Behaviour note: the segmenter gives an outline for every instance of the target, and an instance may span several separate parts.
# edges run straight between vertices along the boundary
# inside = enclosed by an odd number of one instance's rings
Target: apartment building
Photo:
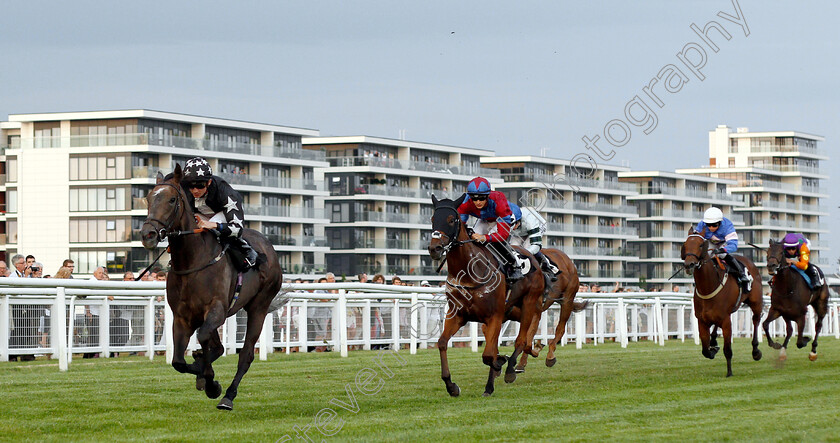
[[[745,207],[743,196],[729,193],[726,188],[736,181],[695,175],[673,173],[661,171],[623,171],[618,173],[619,182],[633,185],[637,194],[627,197],[628,202],[636,207],[638,218],[628,220],[630,225],[638,230],[638,238],[629,240],[633,248],[639,255],[639,262],[630,263],[630,272],[644,278],[648,287],[670,290],[674,284],[681,286],[693,284],[693,278],[678,271],[684,268],[680,254],[681,248],[688,235],[688,230],[701,220],[706,209],[714,206],[720,208],[726,216],[731,219],[739,231],[744,226],[743,217],[732,209]]]
[[[340,276],[352,277],[360,273],[382,274],[389,279],[395,275],[407,280],[442,279],[428,253],[431,230],[430,220],[433,210],[431,196],[454,198],[465,192],[468,181],[477,176],[483,176],[495,184],[501,183],[499,171],[481,168],[481,156],[493,155],[493,151],[367,136],[343,136],[339,137],[307,137],[303,139],[303,149],[325,153],[329,167],[321,169],[326,179],[329,195],[325,200],[326,217],[330,221],[324,230],[330,250],[326,255],[326,269]]]
[[[828,179],[828,173],[820,165],[830,159],[818,144],[825,142],[823,137],[796,131],[750,132],[748,128],[738,128],[734,131],[724,124],[709,132],[709,167],[689,169],[677,169],[677,173],[735,180],[729,187],[731,194],[742,195],[747,205],[733,208],[734,213],[742,215],[744,224],[739,230],[742,246],[750,243],[766,247],[771,239],[780,240],[787,232],[801,232],[812,242],[812,262],[825,265],[830,263],[820,258],[829,249],[821,240],[821,236],[829,231],[828,225],[821,220],[828,216],[827,209],[822,206],[822,202],[829,197],[828,190],[822,186],[822,181]],[[760,268],[765,266],[764,252],[750,247],[741,247],[739,251],[753,259]]]
[[[290,276],[311,272],[328,249],[324,237],[323,199],[328,196],[321,171],[327,164],[323,152],[302,149],[301,137],[319,135],[315,130],[139,109],[127,110],[9,115],[9,121],[0,123],[0,139],[3,143],[3,183],[0,193],[5,210],[0,219],[1,233],[5,235],[4,253],[9,256],[17,252],[34,255],[48,267],[45,273],[54,273],[67,257],[76,261],[76,274],[89,274],[98,266],[105,266],[113,274],[142,269],[152,259],[152,253],[142,247],[137,234],[146,216],[145,197],[154,184],[157,172],[171,172],[176,164],[196,156],[206,157],[216,174],[226,180],[244,196],[247,226],[265,233],[275,246],[284,269]],[[164,265],[169,261],[165,255],[161,261]]]
[[[560,248],[569,256],[577,267],[581,281],[587,283],[598,283],[603,286],[619,282],[624,286],[637,284],[640,277],[631,271],[629,264],[639,262],[638,254],[630,248],[630,242],[639,238],[637,228],[630,225],[630,221],[637,218],[636,208],[628,203],[628,198],[636,194],[635,185],[618,181],[618,173],[630,170],[626,167],[593,164],[533,156],[481,157],[481,167],[496,169],[504,183],[495,185],[495,189],[504,192],[513,203],[538,209],[547,222],[547,230],[543,243],[544,247]]]

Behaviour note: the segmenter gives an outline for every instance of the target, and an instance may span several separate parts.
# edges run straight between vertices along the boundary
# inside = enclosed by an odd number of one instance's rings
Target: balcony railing
[[[108,134],[106,135],[92,135],[57,137],[41,137],[21,139],[20,146],[24,148],[92,147],[107,146],[122,146],[145,145],[222,152],[269,157],[275,157],[319,161],[325,161],[325,152],[305,149],[297,147],[293,148],[244,143],[225,142],[187,137],[146,134]]]
[[[355,212],[355,222],[379,222],[394,223],[430,225],[429,217],[418,214],[411,214],[371,211]]]
[[[447,174],[471,176],[480,174],[486,177],[497,178],[501,177],[499,170],[478,167],[454,165],[443,163],[412,161],[407,161],[390,158],[367,156],[369,157],[357,156],[343,156],[339,157],[328,157],[327,159],[332,167],[355,167],[362,166],[379,167],[391,169],[410,170],[444,173]]]
[[[335,250],[358,249],[386,249],[398,251],[399,250],[426,250],[430,242],[421,240],[413,241],[406,239],[358,239],[350,244],[340,245],[331,245],[331,248]]]
[[[297,236],[273,234],[265,234],[266,236],[273,245],[290,246],[315,247],[326,247],[327,243],[326,238],[322,236],[309,236],[301,235]]]
[[[634,206],[622,205],[613,205],[597,203],[587,203],[562,200],[547,199],[545,202],[545,206],[552,208],[559,208],[571,210],[594,211],[629,214],[636,214],[638,209]]]
[[[360,185],[351,189],[335,189],[331,190],[331,196],[366,195],[370,195],[385,196],[385,195],[402,197],[430,199],[432,194],[440,195],[444,192],[441,190],[436,190],[420,189],[405,187],[378,185]]]
[[[638,229],[631,227],[607,226],[585,225],[558,223],[547,223],[546,226],[547,231],[552,232],[568,232],[581,233],[600,234],[623,235],[638,235]]]
[[[258,186],[284,189],[303,190],[323,191],[325,187],[324,183],[311,180],[298,179],[286,177],[270,177],[242,174],[237,174],[224,172],[220,172],[216,174],[232,185]]]
[[[693,189],[681,189],[670,187],[654,187],[646,186],[638,189],[641,195],[664,195],[686,197],[690,197],[710,199],[725,201],[740,202],[744,201],[744,196],[737,194],[730,194]]]
[[[293,218],[316,219],[324,219],[324,209],[298,207],[251,205],[244,205],[244,211],[246,215],[264,216]]]
[[[589,247],[568,247],[548,246],[551,247],[560,249],[568,255],[573,256],[608,256],[621,257],[636,256],[631,250],[624,248],[611,248]]]
[[[511,183],[532,182],[545,185],[543,187],[556,189],[560,191],[571,190],[570,185],[574,186],[627,191],[636,191],[636,186],[630,183],[608,180],[591,179],[569,176],[532,173],[516,173],[514,174],[502,174],[501,177],[505,182]]]
[[[807,153],[824,156],[826,155],[824,151],[818,148],[805,146],[806,145],[792,144],[784,144],[780,145],[753,145],[749,148],[751,153],[794,153],[798,152]]]

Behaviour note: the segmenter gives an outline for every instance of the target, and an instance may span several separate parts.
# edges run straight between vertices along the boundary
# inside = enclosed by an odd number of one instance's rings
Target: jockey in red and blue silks
[[[738,279],[745,292],[749,292],[751,288],[752,277],[744,265],[733,256],[731,254],[737,251],[738,245],[738,235],[732,222],[728,219],[724,217],[722,211],[718,208],[712,207],[705,211],[703,219],[696,225],[695,229],[698,233],[702,232],[704,237],[710,241],[712,245],[716,248],[713,253],[723,260],[732,268],[738,271]]]
[[[470,215],[480,220],[474,227],[472,239],[481,242],[486,242],[502,255],[502,259],[505,263],[506,271],[509,279],[514,281],[522,278],[521,270],[517,265],[517,256],[507,241],[510,235],[512,219],[512,213],[506,197],[503,193],[491,190],[489,181],[481,177],[477,177],[469,182],[467,189],[467,196],[458,208],[462,221],[466,223]]]

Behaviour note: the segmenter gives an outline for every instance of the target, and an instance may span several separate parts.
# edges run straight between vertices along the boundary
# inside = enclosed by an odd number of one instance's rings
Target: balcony
[[[264,234],[273,245],[288,246],[313,247],[327,247],[327,242],[325,237],[321,236],[307,236],[303,235],[295,236],[275,234]]]
[[[548,247],[560,249],[568,255],[573,256],[600,256],[623,257],[633,257],[637,256],[634,252],[625,248],[611,248],[589,247],[564,247],[566,248],[550,245]]]
[[[24,148],[92,147],[111,146],[125,146],[144,145],[230,153],[268,157],[274,157],[325,162],[325,154],[321,151],[253,144],[225,142],[187,137],[145,134],[109,134],[107,135],[93,135],[58,137],[43,137],[22,139],[20,146]]]
[[[264,187],[268,187],[282,189],[324,191],[325,187],[323,182],[317,182],[313,180],[296,179],[287,177],[270,177],[242,174],[237,174],[224,172],[220,172],[216,174],[232,185],[240,185]]]
[[[320,209],[299,207],[251,205],[244,205],[244,212],[246,215],[305,219],[324,219],[324,210]]]
[[[430,242],[421,240],[413,241],[406,239],[356,239],[352,245],[331,245],[332,250],[368,249],[376,249],[391,250],[395,253],[400,253],[397,251],[422,250],[426,250]]]
[[[646,186],[644,187],[640,187],[638,190],[641,195],[667,195],[672,196],[700,198],[732,202],[743,202],[744,198],[743,195],[714,192],[707,191],[696,189],[682,189],[670,187],[654,187]]]
[[[429,217],[418,214],[396,213],[372,211],[355,212],[355,222],[377,222],[390,223],[413,224],[430,225]]]
[[[589,203],[561,200],[547,199],[545,202],[545,206],[551,208],[558,208],[570,210],[606,212],[628,214],[636,214],[638,209],[634,206],[602,204],[600,203]]]
[[[297,264],[289,265],[281,264],[284,274],[316,275],[322,276],[327,272],[325,264],[309,264],[306,263],[302,264]]]
[[[369,195],[384,196],[390,196],[414,198],[430,199],[432,193],[437,192],[439,196],[444,191],[440,190],[432,190],[403,187],[379,185],[360,185],[355,187],[351,190],[347,189],[331,189],[331,196]]]
[[[547,231],[560,232],[566,232],[613,235],[624,235],[633,236],[638,235],[638,229],[631,227],[607,226],[586,225],[555,223],[547,223],[546,226]]]
[[[374,157],[346,156],[339,157],[328,157],[327,160],[332,167],[358,167],[365,166],[392,169],[420,171],[442,173],[452,175],[458,175],[471,176],[480,175],[491,178],[501,178],[499,170],[469,166],[464,166],[452,165],[444,163],[413,161],[402,161],[394,158]]]
[[[806,153],[814,155],[825,156],[826,154],[824,150],[799,144],[789,144],[773,145],[764,144],[760,145],[751,145],[750,149],[750,153]]]
[[[518,173],[516,174],[502,174],[501,177],[506,183],[514,183],[531,182],[543,184],[547,188],[556,189],[560,191],[572,190],[571,186],[616,190],[632,192],[636,190],[636,186],[632,184],[617,181],[607,180],[590,179],[554,174]]]

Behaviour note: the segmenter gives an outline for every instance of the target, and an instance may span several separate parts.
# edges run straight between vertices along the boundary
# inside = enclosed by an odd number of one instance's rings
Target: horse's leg
[[[494,381],[500,372],[502,367],[507,360],[506,357],[499,355],[498,350],[498,341],[502,325],[504,321],[502,313],[490,318],[486,325],[485,334],[485,345],[482,357],[484,363],[490,367],[489,372],[488,379],[483,396],[490,396],[494,391]]]
[[[784,341],[783,341],[779,355],[779,360],[782,361],[786,360],[786,349],[792,336],[793,330],[790,320],[783,318],[786,328],[786,333]]]
[[[710,345],[710,349],[712,350],[713,354],[716,354],[720,349],[720,348],[717,341],[718,333],[718,325],[716,325],[712,328],[711,332]]]
[[[508,365],[505,374],[505,382],[510,383],[514,382],[516,378],[516,361],[520,354],[527,355],[531,353],[532,349],[532,339],[531,330],[535,325],[539,323],[539,314],[536,300],[531,301],[531,294],[525,296],[523,304],[520,328],[519,333],[515,341],[515,348],[513,353],[508,360]]]
[[[762,324],[764,330],[768,345],[772,348],[777,350],[782,348],[781,344],[774,342],[770,334],[769,329],[769,325],[778,318],[781,316],[779,312],[775,307],[771,307],[768,312],[768,316]]]
[[[240,382],[253,361],[255,352],[255,345],[261,333],[267,311],[267,307],[263,309],[254,309],[248,312],[246,331],[243,347],[240,351],[238,360],[237,371],[232,382],[226,391],[224,396],[216,407],[221,410],[232,410],[233,406],[233,401],[237,395]]]
[[[215,374],[211,362],[218,358],[221,348],[221,344],[218,334],[218,328],[224,323],[226,316],[226,312],[223,304],[219,301],[213,301],[211,307],[205,316],[205,321],[198,330],[197,337],[202,349],[200,354],[193,354],[197,362],[201,362],[203,371],[200,376],[204,379],[205,393],[208,398],[217,398],[221,393],[221,386],[218,382],[214,380]],[[201,382],[197,377],[197,389]]]
[[[534,352],[528,353],[523,353],[518,364],[515,369],[517,373],[524,372],[527,365],[527,360],[529,355],[537,357],[541,349],[541,345],[538,350]],[[532,321],[528,331],[528,335],[527,340],[532,343],[533,342],[539,325],[540,317],[538,313]],[[532,345],[532,349],[536,346]]]
[[[567,323],[573,311],[573,307],[574,303],[572,298],[565,297],[564,302],[561,308],[558,323],[556,326],[554,337],[549,342],[549,351],[546,357],[545,363],[547,367],[553,367],[557,362],[555,355],[556,346],[562,339],[566,330]],[[580,336],[584,331],[575,331]]]
[[[753,303],[750,307],[753,313],[752,318],[753,326],[752,348],[753,346],[752,355],[753,359],[757,361],[761,359],[762,355],[761,351],[758,349],[759,345],[758,337],[759,335],[759,324],[761,320],[762,309],[760,301],[757,303]]]
[[[724,341],[724,346],[723,351],[726,359],[727,365],[727,377],[732,376],[731,362],[733,353],[732,350],[732,332],[731,317],[727,316],[724,321],[721,327]]]
[[[441,365],[441,377],[445,384],[448,394],[453,397],[457,397],[460,393],[460,389],[457,384],[452,382],[448,362],[447,352],[449,339],[467,322],[464,318],[457,314],[445,319],[444,326],[437,344],[440,355]]]
[[[174,352],[172,364],[174,369],[181,373],[187,373],[197,375],[201,374],[201,370],[200,365],[195,363],[188,365],[185,360],[185,353],[194,330],[186,325],[182,320],[176,319],[173,323],[173,344]]]
[[[709,359],[714,359],[717,350],[711,347],[710,344],[711,340],[710,335],[710,325],[698,319],[698,328],[699,336],[701,343],[701,352],[703,356]]]
[[[804,332],[806,320],[806,314],[804,314],[796,319],[798,336],[796,346],[800,349],[806,346],[810,339],[810,338],[805,336]],[[807,313],[807,305],[804,312]]]
[[[809,359],[814,362],[817,358],[817,354],[816,350],[817,346],[817,340],[821,330],[823,320],[827,312],[827,302],[822,302],[823,298],[819,296],[812,305],[815,311],[816,316],[815,333],[812,343],[811,351],[809,355]]]

